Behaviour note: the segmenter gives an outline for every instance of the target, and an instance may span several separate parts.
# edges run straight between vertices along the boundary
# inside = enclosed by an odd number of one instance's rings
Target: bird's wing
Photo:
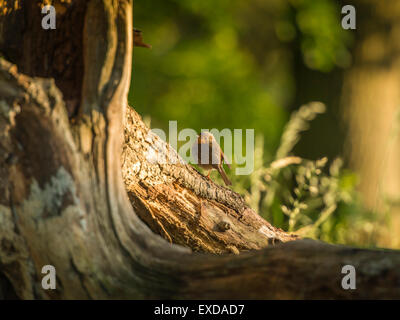
[[[221,159],[223,159],[223,160],[228,167],[230,170],[231,168],[231,166],[227,160],[227,159],[221,148],[220,149],[221,155]]]

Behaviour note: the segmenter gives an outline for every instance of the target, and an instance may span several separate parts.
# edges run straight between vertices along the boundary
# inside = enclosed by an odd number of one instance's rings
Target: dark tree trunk
[[[381,218],[385,223],[385,229],[375,228],[379,239],[379,245],[396,248],[400,246],[400,238],[391,236],[400,232],[400,168],[399,164],[400,150],[399,128],[400,100],[400,44],[399,40],[400,20],[400,6],[389,0],[376,1],[372,0],[353,0],[345,4],[353,4],[357,11],[357,29],[355,33],[355,43],[353,51],[353,65],[345,74],[341,104],[344,121],[348,129],[346,148],[351,168],[359,174],[360,178],[359,189],[363,196],[364,202],[369,210],[380,213]],[[387,222],[389,216],[391,222]]]
[[[400,298],[400,253],[393,251],[362,250],[331,245],[309,240],[290,241],[298,238],[273,227],[245,204],[240,195],[210,182],[187,164],[169,165],[148,162],[145,154],[149,147],[161,153],[175,153],[169,146],[150,133],[137,114],[126,105],[130,80],[132,55],[132,0],[96,0],[54,4],[59,6],[57,21],[65,21],[56,34],[40,29],[40,6],[26,3],[0,20],[0,48],[4,57],[0,61],[0,295],[27,299],[40,298],[258,298]],[[341,288],[341,267],[346,264],[355,265],[357,272],[357,291],[346,291]],[[57,290],[41,289],[41,268],[48,264],[55,266],[57,273]],[[218,253],[247,251],[239,255],[194,253],[190,250]],[[14,30],[13,47],[6,44],[10,30]],[[18,17],[24,17],[24,26],[17,27]],[[39,42],[46,47],[35,48]],[[224,222],[225,228],[218,227]]]

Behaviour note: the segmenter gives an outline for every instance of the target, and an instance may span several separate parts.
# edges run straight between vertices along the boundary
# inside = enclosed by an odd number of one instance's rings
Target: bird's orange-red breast
[[[224,161],[230,169],[230,164],[228,163],[224,154],[219,145],[212,134],[209,132],[203,131],[198,137],[192,148],[192,154],[194,158],[197,162],[198,166],[209,171],[207,176],[208,178],[212,169],[216,169],[220,174],[224,182],[228,186],[232,184],[225,172],[223,166]]]

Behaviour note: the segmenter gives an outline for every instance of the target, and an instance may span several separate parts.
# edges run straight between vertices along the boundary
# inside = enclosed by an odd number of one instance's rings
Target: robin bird
[[[197,162],[198,166],[206,170],[209,170],[207,177],[210,179],[210,174],[213,169],[216,169],[219,173],[227,186],[232,184],[225,172],[223,168],[223,162],[225,162],[229,168],[231,168],[223,152],[214,137],[210,132],[202,132],[198,137],[192,147],[192,153],[194,158]]]
[[[133,28],[133,34],[134,46],[144,47],[148,48],[152,48],[152,46],[143,42],[143,35],[142,31],[135,28]]]

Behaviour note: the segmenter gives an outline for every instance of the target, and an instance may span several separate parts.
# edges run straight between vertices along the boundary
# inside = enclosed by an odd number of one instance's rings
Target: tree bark
[[[132,54],[132,0],[77,0],[69,2],[58,2],[57,21],[64,21],[63,32],[51,35],[40,27],[40,7],[24,3],[0,20],[0,46],[3,57],[0,62],[0,295],[24,299],[189,298],[260,298],[400,298],[400,253],[395,251],[365,250],[331,245],[309,240],[301,240],[272,226],[245,204],[241,196],[230,190],[213,184],[179,158],[171,147],[149,131],[135,111],[127,107],[127,93],[130,81]],[[357,272],[357,290],[347,291],[341,288],[341,267],[347,264],[355,265]],[[57,270],[57,290],[41,289],[42,266],[52,264]],[[24,16],[26,26],[19,28],[12,47],[5,44],[18,17]],[[177,159],[177,164],[165,164],[148,157],[149,151]],[[59,59],[49,58],[50,49],[58,50]],[[67,40],[72,34],[81,41],[71,43]],[[75,59],[68,61],[72,44]],[[68,65],[61,71],[59,63]],[[46,48],[35,48],[41,42]],[[240,255],[210,253],[236,253]]]

